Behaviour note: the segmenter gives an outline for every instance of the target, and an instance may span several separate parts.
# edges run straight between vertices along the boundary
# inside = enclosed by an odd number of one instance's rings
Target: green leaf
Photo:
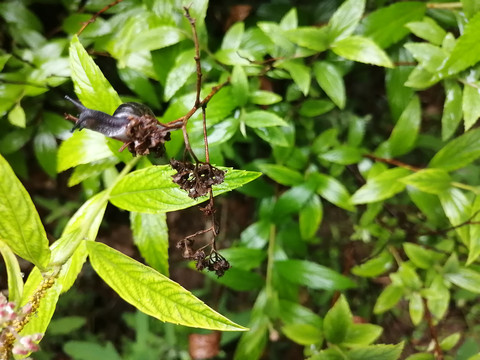
[[[477,121],[480,116],[480,89],[469,85],[464,85],[462,109],[464,117],[465,131],[469,130]]]
[[[299,114],[303,116],[310,117],[314,117],[319,116],[332,110],[335,106],[331,101],[322,99],[307,99],[303,101],[299,110]]]
[[[448,336],[441,340],[440,344],[440,348],[441,346],[442,350],[447,351],[451,350],[454,346],[456,346],[458,342],[461,338],[461,334],[459,331]]]
[[[403,294],[403,287],[392,285],[388,285],[382,292],[377,299],[374,308],[374,314],[380,314],[394,307],[398,302],[401,298]]]
[[[433,280],[432,283],[428,289],[427,288],[428,292],[424,292],[424,296],[427,300],[428,308],[432,314],[436,319],[442,319],[446,313],[449,308],[450,300],[450,290],[446,287],[444,278],[442,274],[437,274]]]
[[[254,128],[259,128],[277,126],[285,126],[289,125],[284,120],[274,113],[272,112],[261,110],[257,110],[255,111],[249,112],[243,115],[242,119],[247,126]]]
[[[244,23],[240,21],[232,25],[228,30],[224,36],[222,42],[221,49],[238,49],[240,46],[244,32]]]
[[[474,270],[466,267],[460,267],[457,271],[453,272],[449,272],[445,274],[445,278],[452,283],[462,288],[474,293],[480,293],[480,272]]]
[[[331,150],[319,155],[319,158],[330,162],[342,165],[347,165],[354,164],[360,162],[363,158],[363,151],[359,148],[348,146],[338,146]]]
[[[283,61],[275,65],[276,67],[286,69],[290,74],[292,78],[295,83],[305,96],[307,96],[310,88],[310,83],[311,79],[310,74],[310,67],[307,67],[301,59],[296,59],[294,60]]]
[[[446,31],[442,27],[438,25],[436,21],[429,17],[424,17],[422,21],[410,22],[405,25],[412,33],[418,37],[423,39],[435,45],[442,45],[444,39],[446,35]]]
[[[355,211],[355,208],[351,202],[350,195],[344,185],[334,178],[330,176],[324,174],[316,173],[310,174],[309,181],[311,177],[311,179],[317,184],[317,188],[316,192],[322,197],[337,206],[350,211]]]
[[[232,93],[239,107],[240,106],[244,106],[248,100],[249,94],[249,86],[248,79],[243,67],[236,64],[233,69],[231,77]]]
[[[279,299],[279,303],[278,314],[281,320],[286,324],[308,324],[320,329],[323,328],[323,321],[321,317],[308,308],[299,304],[298,302]]]
[[[404,190],[406,185],[399,180],[410,174],[410,171],[402,168],[392,168],[368,179],[366,184],[364,185],[354,193],[351,200],[355,204],[361,204],[370,203],[387,199]]]
[[[8,281],[8,301],[16,303],[14,304],[19,304],[23,293],[23,278],[21,270],[17,259],[15,255],[9,247],[4,242],[0,240],[0,252],[3,258],[3,259],[7,273]]]
[[[388,101],[392,118],[396,121],[409,103],[414,94],[414,90],[411,88],[404,85],[413,69],[413,66],[398,66],[392,69],[386,69],[386,74],[385,78]],[[397,62],[408,63],[413,61],[413,57],[411,55],[406,49],[402,47],[392,54],[393,57]]]
[[[271,105],[279,102],[283,99],[282,98],[281,96],[275,93],[269,91],[261,90],[255,90],[257,91],[250,92],[249,95],[249,101],[254,104],[261,105]]]
[[[283,185],[288,186],[292,186],[299,185],[304,182],[304,178],[302,174],[297,171],[282,165],[274,164],[258,164],[259,169],[269,177],[276,182]]]
[[[221,255],[228,259],[229,263],[234,267],[249,271],[260,266],[265,259],[267,255],[263,249],[259,249],[242,247],[231,247],[224,249],[220,250]]]
[[[86,324],[87,320],[85,317],[77,316],[64,316],[59,318],[58,318],[51,321],[51,325],[48,330],[48,333],[50,336],[67,335],[81,328]]]
[[[309,261],[295,260],[283,260],[281,261],[276,261],[274,265],[275,270],[286,279],[296,284],[306,286],[312,289],[339,290],[355,287],[355,283],[349,279],[341,275],[337,272],[331,269]]]
[[[399,180],[408,185],[413,186],[421,191],[437,195],[442,193],[448,190],[451,186],[452,180],[448,173],[441,169],[424,169]]]
[[[352,323],[348,328],[347,333],[343,342],[344,345],[355,347],[359,345],[368,345],[375,341],[383,332],[383,328],[377,325],[371,324]]]
[[[410,356],[405,359],[407,360],[435,360],[434,355],[430,353],[416,353],[418,354],[410,355]]]
[[[433,74],[437,73],[440,74],[440,72],[443,68],[445,64],[448,57],[448,52],[442,48],[428,43],[408,43],[404,45],[405,47],[419,63],[424,69]]]
[[[83,105],[89,108],[102,111],[108,114],[112,114],[122,102],[116,92],[112,87],[99,68],[88,54],[75,35],[72,39],[70,45],[70,61],[71,75],[74,85],[75,91]]]
[[[444,84],[445,92],[445,101],[442,116],[442,140],[446,140],[450,138],[455,132],[462,118],[462,92],[460,86],[457,81],[453,80],[445,80]]]
[[[285,216],[291,214],[298,213],[305,205],[314,194],[314,190],[310,184],[305,183],[298,185],[291,188],[286,191],[280,196],[275,205],[275,218],[279,221],[283,221]]]
[[[164,275],[169,277],[168,256],[168,229],[166,221],[166,215],[161,213],[157,214],[134,213],[133,211],[130,215],[130,219],[134,242],[139,249],[140,253],[147,263],[149,265]]]
[[[18,102],[9,113],[8,116],[8,121],[13,125],[18,127],[25,128],[26,126],[26,116],[24,110]]]
[[[474,129],[450,141],[439,151],[435,155],[429,164],[429,167],[440,168],[449,171],[461,168],[476,160],[480,155],[480,129]]]
[[[170,26],[161,26],[143,31],[135,35],[135,41],[131,42],[128,50],[129,52],[146,51],[144,50],[150,51],[159,49],[176,44],[185,38],[184,32],[180,29],[176,27]]]
[[[43,269],[48,264],[50,257],[50,251],[48,247],[48,240],[39,216],[31,199],[28,193],[15,175],[12,169],[6,160],[0,154],[0,240],[4,242],[15,254]]]
[[[395,360],[399,359],[403,349],[403,342],[396,345],[383,345],[385,344],[377,345],[372,345],[364,347],[358,347],[353,349],[348,352],[348,360],[363,360],[367,359],[372,360]]]
[[[243,331],[247,329],[232,322],[210,308],[178,284],[152,269],[101,243],[87,242],[87,248],[92,266],[102,279],[120,295],[123,299],[136,307],[141,311],[162,321],[170,322],[188,326],[225,331]]]
[[[460,189],[452,188],[447,192],[439,194],[439,198],[443,209],[445,214],[448,218],[450,222],[454,227],[468,220],[470,216],[471,212],[471,202],[464,193]],[[464,226],[455,228],[455,230],[465,244],[469,244],[469,234],[470,236],[469,228]]]
[[[353,33],[361,19],[365,9],[365,0],[346,0],[335,12],[330,19],[328,26],[330,42],[338,41],[347,37]]]
[[[463,9],[468,18],[470,18],[480,11],[480,4],[478,0],[462,0]],[[474,359],[470,359],[468,360],[472,360]]]
[[[411,295],[409,303],[409,312],[413,325],[418,326],[423,319],[425,310],[423,300],[421,296],[418,292],[413,292]]]
[[[480,43],[478,40],[480,36],[480,12],[471,18],[465,27],[463,34],[458,38],[455,45],[445,66],[445,73],[449,75],[455,74],[475,64],[480,61]]]
[[[193,75],[195,72],[196,67],[194,57],[195,57],[195,53],[194,49],[188,49],[179,54],[176,59],[175,64],[170,71],[167,76],[164,92],[164,100],[168,102],[187,81],[189,77]]]
[[[365,277],[376,277],[382,274],[392,268],[393,262],[393,257],[388,251],[384,251],[377,256],[369,260],[362,264],[353,267],[351,271],[355,275]]]
[[[429,269],[433,267],[438,261],[442,260],[445,256],[439,253],[432,250],[426,249],[419,245],[412,243],[404,243],[403,246],[405,252],[410,260],[418,267],[424,269]]]
[[[54,136],[50,132],[39,130],[34,138],[34,142],[33,143],[35,155],[39,163],[43,169],[50,177],[54,178],[57,173],[57,142]]]
[[[411,87],[417,89],[425,89],[435,84],[441,80],[444,76],[439,72],[435,72],[433,73],[427,70],[420,64],[412,70],[409,76],[407,81],[405,82],[405,86]],[[441,62],[441,58],[437,57],[436,60]],[[434,67],[439,64],[438,62],[431,66]]]
[[[87,179],[91,177],[97,176],[101,174],[106,170],[114,166],[119,162],[118,158],[114,157],[107,158],[85,164],[81,164],[77,166],[74,170],[68,181],[68,186],[71,187],[78,184]]]
[[[363,63],[392,68],[393,64],[384,51],[369,38],[353,35],[336,42],[331,47],[334,53],[347,59],[350,60]]]
[[[372,39],[382,48],[387,48],[403,39],[410,32],[404,25],[412,21],[421,19],[426,9],[426,4],[419,2],[398,2],[386,7],[381,7],[377,10],[371,13],[363,19],[361,24],[363,31],[363,35]]]
[[[289,30],[284,33],[287,39],[296,44],[305,48],[319,52],[322,52],[328,49],[329,43],[329,27],[323,27],[319,28],[317,27],[298,27],[298,28]]]
[[[221,122],[214,125],[208,130],[208,143],[211,145],[218,145],[228,141],[234,136],[237,131],[239,127],[239,118],[230,117]],[[203,142],[203,131],[202,133],[202,140]]]
[[[64,344],[63,349],[67,355],[78,360],[120,360],[122,359],[116,350],[114,345],[110,342],[108,342],[104,345],[95,342],[81,341],[69,341]]]
[[[299,222],[300,232],[302,239],[309,239],[315,236],[317,231],[320,226],[323,216],[323,207],[319,195],[313,195],[303,207],[299,213]]]
[[[296,343],[304,346],[316,344],[320,343],[322,340],[322,333],[320,329],[312,325],[308,324],[288,324],[282,327],[282,331],[285,336]]]
[[[107,144],[107,138],[102,134],[85,129],[81,131],[77,131],[68,139],[61,144],[58,150],[58,156],[57,171],[61,172],[81,164],[85,164],[109,158],[113,156],[113,154]]]
[[[325,316],[323,326],[324,334],[326,339],[329,343],[336,344],[342,344],[345,340],[349,341],[346,337],[350,327],[353,323],[353,317],[348,304],[344,296],[342,294],[333,307],[329,310]]]
[[[319,61],[314,64],[314,71],[315,77],[317,81],[320,86],[325,92],[330,99],[341,109],[345,108],[346,97],[344,81],[341,73],[334,64],[324,61]]]
[[[380,145],[378,150],[376,152],[379,156],[388,157],[397,157],[406,154],[414,148],[420,127],[421,119],[421,108],[418,96],[414,96],[400,116],[388,140]]]
[[[168,165],[154,166],[132,172],[119,181],[113,189],[109,200],[116,206],[129,211],[152,213],[162,213],[182,209],[198,204],[207,199],[206,196],[195,200],[188,197],[187,193],[176,184],[172,182],[171,176],[176,172]],[[227,171],[225,177],[225,181],[221,184],[213,187],[215,196],[234,189],[254,180],[262,173],[239,170],[235,170],[230,168],[220,168]]]
[[[231,267],[220,279],[214,272],[208,272],[206,275],[214,281],[236,291],[257,291],[263,287],[265,282],[263,277],[256,272],[249,271],[235,267]]]

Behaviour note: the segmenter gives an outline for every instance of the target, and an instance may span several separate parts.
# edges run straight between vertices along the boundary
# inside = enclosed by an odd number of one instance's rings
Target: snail
[[[80,112],[78,118],[66,114],[67,119],[75,120],[75,124],[71,131],[86,129],[92,130],[101,133],[106,136],[124,142],[124,145],[118,151],[122,151],[128,146],[129,150],[135,155],[145,155],[153,151],[158,154],[162,154],[164,150],[164,142],[170,140],[170,131],[177,129],[181,126],[182,122],[173,122],[166,125],[158,122],[152,110],[147,106],[143,104],[132,102],[122,103],[111,116],[101,111],[90,109],[86,107],[79,101],[66,96],[64,97],[74,104]]]

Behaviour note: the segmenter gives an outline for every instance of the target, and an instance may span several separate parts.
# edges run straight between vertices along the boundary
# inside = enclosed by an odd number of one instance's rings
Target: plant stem
[[[434,9],[459,9],[463,8],[463,4],[460,2],[451,2],[449,3],[428,3],[426,4],[427,8]]]
[[[273,269],[275,258],[274,260],[275,253],[276,231],[276,225],[271,223],[270,228],[269,237],[269,241],[267,253],[267,261],[266,284],[266,288],[267,298],[274,294],[273,293],[274,286],[273,285]]]

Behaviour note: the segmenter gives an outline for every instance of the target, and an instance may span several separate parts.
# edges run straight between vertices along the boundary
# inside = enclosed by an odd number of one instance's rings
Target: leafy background
[[[270,1],[244,3],[191,1],[200,37],[205,95],[213,86],[230,78],[230,84],[214,96],[207,109],[212,164],[263,172],[265,176],[239,189],[240,193],[219,200],[223,254],[233,266],[223,278],[197,273],[175,251],[175,242],[205,225],[195,209],[162,214],[170,210],[122,207],[122,192],[139,183],[128,174],[113,189],[111,203],[132,213],[108,206],[100,227],[99,240],[145,262],[185,286],[234,321],[250,328],[250,332],[222,334],[220,357],[243,359],[267,358],[362,359],[373,357],[380,359],[477,359],[480,351],[478,333],[480,274],[478,158],[480,154],[479,131],[475,124],[480,115],[479,69],[480,1],[472,0],[458,2],[370,1],[359,0],[306,2]],[[164,123],[187,113],[195,99],[195,66],[190,26],[182,14],[182,1],[123,0],[87,27],[78,40],[74,35],[91,16],[110,1],[86,1],[8,1],[0,4],[0,116],[0,151],[31,194],[50,239],[58,238],[71,216],[88,198],[94,207],[105,189],[110,188],[129,155],[116,153],[119,144],[93,132],[69,133],[71,126],[61,114],[74,111],[62,97],[75,94],[87,105],[111,114],[122,101],[138,101],[149,105]],[[139,312],[134,313],[86,267],[72,289],[60,297],[56,313],[37,358],[51,359],[66,354],[77,359],[90,359],[94,352],[105,358],[187,358],[188,334],[195,330],[158,322]],[[175,132],[164,159],[141,159],[137,168],[166,163],[169,157],[183,157],[183,137]],[[188,122],[192,147],[201,155],[202,130],[200,114]],[[3,198],[22,192],[2,186]],[[101,246],[90,245],[90,255],[103,253]],[[92,257],[93,269],[103,257]]]

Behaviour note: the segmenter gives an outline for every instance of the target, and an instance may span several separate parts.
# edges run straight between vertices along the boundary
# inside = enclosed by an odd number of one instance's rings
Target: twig
[[[78,36],[83,32],[88,25],[96,21],[97,18],[102,14],[107,11],[114,6],[123,1],[124,0],[116,0],[114,1],[103,8],[91,17],[88,21],[84,22],[82,26],[78,32],[75,34]]]
[[[425,313],[425,317],[427,321],[431,336],[432,339],[434,343],[434,355],[436,360],[442,360],[444,359],[443,352],[440,345],[438,337],[437,330],[434,324],[433,325],[433,320],[432,315],[428,307],[428,304],[425,298],[422,298],[422,299],[424,303]]]
[[[372,154],[365,154],[364,157],[369,158],[376,161],[385,163],[393,165],[407,169],[416,172],[422,170],[422,168],[419,168],[402,162],[395,159],[391,159],[378,157]]]
[[[463,8],[463,4],[460,2],[451,2],[449,3],[428,3],[426,4],[427,8],[434,9],[459,9]]]
[[[189,12],[189,7],[184,7],[185,12],[185,16],[188,20],[191,26],[195,48],[195,57],[194,57],[196,64],[197,79],[196,84],[196,95],[195,106],[199,107],[200,101],[200,96],[202,80],[202,76],[200,56],[200,49],[195,19],[192,18]]]

